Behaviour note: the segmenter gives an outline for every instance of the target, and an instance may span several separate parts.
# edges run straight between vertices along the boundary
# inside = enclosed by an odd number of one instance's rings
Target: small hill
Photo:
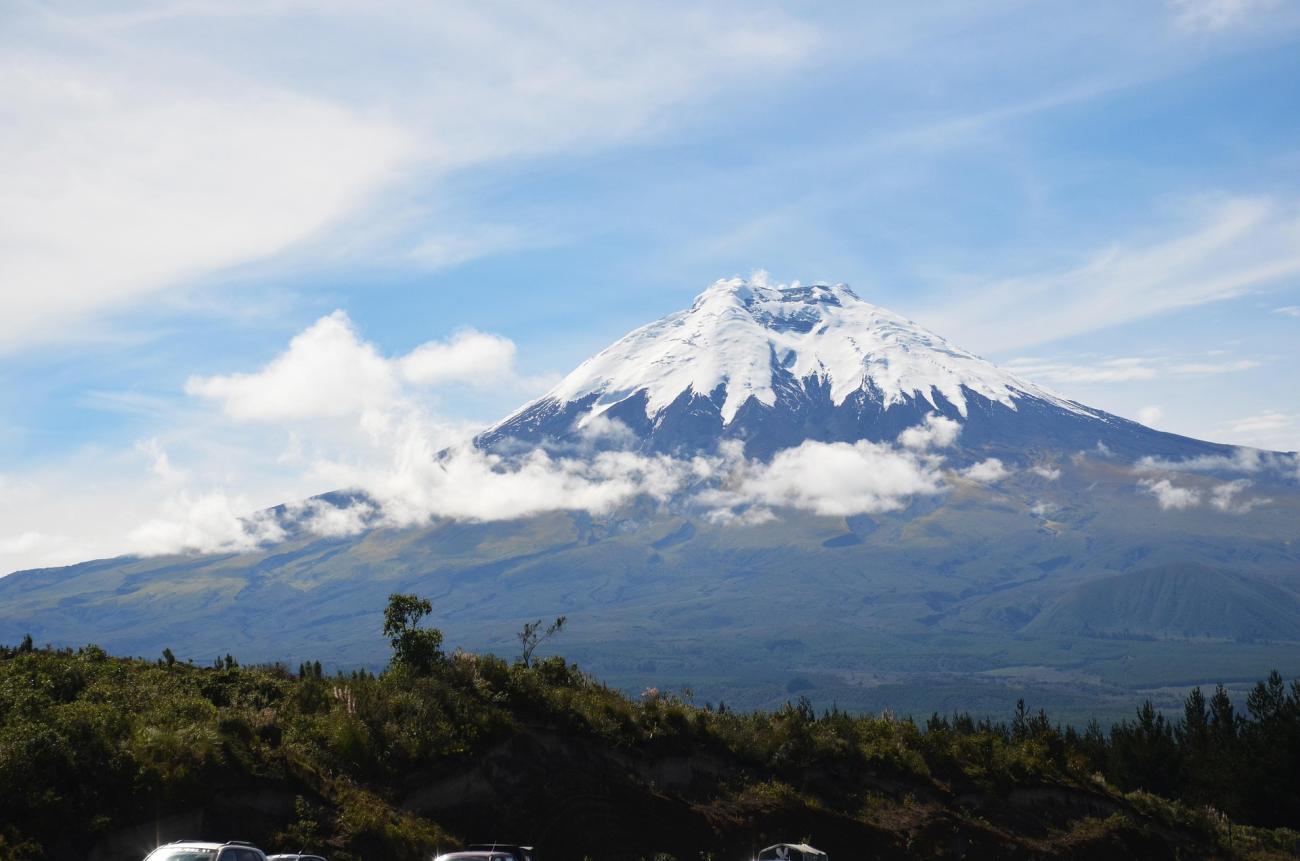
[[[1268,825],[1293,820],[1297,770],[1261,732],[1295,741],[1295,719],[1243,724],[1240,743],[1221,752],[1234,769],[1206,784],[1200,760],[1185,757],[1163,723],[1118,726],[1113,744],[1097,731],[1081,736],[1020,709],[1010,725],[935,716],[923,730],[909,719],[814,711],[805,699],[770,712],[739,712],[653,689],[635,699],[616,693],[557,656],[530,663],[458,652],[417,671],[401,663],[381,674],[326,675],[317,664],[242,668],[229,655],[215,667],[110,657],[102,649],[38,650],[28,640],[16,649],[0,648],[0,858],[22,861],[87,858],[97,861],[137,861],[156,844],[174,839],[248,839],[271,851],[315,850],[337,861],[420,861],[473,840],[509,838],[537,843],[546,861],[741,858],[773,842],[810,839],[835,858],[911,859],[920,857],[1077,859],[1278,858],[1295,844],[1296,834],[1237,825],[1203,811],[1205,802]],[[1186,805],[1133,789],[1167,781],[1173,767],[1188,773]],[[1273,677],[1254,697],[1279,700],[1282,715],[1300,703]],[[1271,771],[1253,770],[1255,748],[1270,750]]]
[[[1238,640],[1300,640],[1300,596],[1285,588],[1194,563],[1171,563],[1092,580],[1076,586],[1042,612],[1026,627],[1025,631],[1112,637],[1211,638]]]

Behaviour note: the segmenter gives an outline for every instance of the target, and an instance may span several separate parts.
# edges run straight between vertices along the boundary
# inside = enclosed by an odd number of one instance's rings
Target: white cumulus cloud
[[[988,458],[973,465],[962,471],[962,475],[969,479],[983,483],[994,483],[1008,476],[1010,472],[1000,459],[994,458]]]
[[[150,520],[130,532],[127,537],[126,547],[128,552],[146,556],[182,552],[227,552],[251,550],[263,544],[280,540],[284,537],[284,532],[274,518],[266,512],[250,513],[250,504],[247,499],[229,495],[221,490],[195,496],[184,491],[168,501],[162,516]]]
[[[389,405],[398,394],[398,383],[392,366],[371,344],[361,341],[344,312],[336,311],[293,338],[287,350],[258,372],[206,377],[192,377],[186,384],[186,393],[219,402],[227,416],[240,421],[275,421],[287,419],[339,417]]]
[[[421,345],[399,360],[399,369],[404,380],[417,385],[435,385],[450,382],[489,384],[508,378],[515,373],[516,348],[513,342],[503,337],[470,329],[459,331],[449,342],[429,342]]]
[[[1270,499],[1257,497],[1246,500],[1238,500],[1239,495],[1251,486],[1252,482],[1247,479],[1239,479],[1233,481],[1222,483],[1211,489],[1210,496],[1210,504],[1215,508],[1224,512],[1242,514],[1247,513],[1255,508],[1268,503]]]
[[[938,494],[942,487],[941,475],[933,460],[888,445],[863,441],[855,443],[806,441],[799,446],[778,452],[769,463],[743,462],[722,489],[701,495],[701,501],[717,508],[732,509],[749,505],[797,508],[825,515],[843,516],[859,513],[893,511],[903,509],[912,496]]]
[[[897,438],[899,444],[906,448],[917,450],[923,450],[931,448],[945,448],[952,445],[960,434],[961,427],[960,423],[952,419],[931,413],[922,424],[905,429]]]
[[[227,416],[240,421],[273,421],[343,417],[391,407],[403,398],[403,384],[429,386],[453,383],[490,386],[514,378],[515,345],[506,338],[472,330],[461,331],[445,342],[430,341],[404,355],[390,360],[360,337],[345,313],[336,310],[293,338],[287,350],[256,372],[191,378],[186,383],[186,393],[218,402]]]
[[[1159,422],[1163,415],[1163,409],[1157,405],[1150,405],[1139,410],[1137,414],[1137,419],[1140,423],[1153,428]]]
[[[1193,507],[1201,503],[1201,494],[1196,489],[1176,486],[1168,479],[1144,479],[1139,481],[1139,487],[1155,496],[1161,509],[1168,510],[1179,510]]]

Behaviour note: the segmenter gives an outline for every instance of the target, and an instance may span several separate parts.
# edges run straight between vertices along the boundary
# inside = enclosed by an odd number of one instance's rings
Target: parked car
[[[267,861],[267,856],[259,849],[244,841],[230,841],[223,843],[188,840],[178,840],[158,848],[148,855],[145,861]]]
[[[535,847],[504,843],[473,843],[466,847],[466,851],[484,851],[509,854],[516,861],[539,861],[539,856]]]
[[[278,854],[269,856],[268,861],[327,861],[323,856],[308,854]]]
[[[448,853],[437,856],[436,861],[515,861],[515,855],[504,851],[484,850],[466,850]]]
[[[761,850],[758,854],[758,861],[829,861],[826,853],[806,844],[797,844],[779,843]]]

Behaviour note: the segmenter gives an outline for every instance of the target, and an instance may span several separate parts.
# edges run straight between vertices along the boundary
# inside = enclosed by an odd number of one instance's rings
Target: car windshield
[[[162,847],[150,854],[145,861],[212,861],[216,855],[216,849],[203,848]]]

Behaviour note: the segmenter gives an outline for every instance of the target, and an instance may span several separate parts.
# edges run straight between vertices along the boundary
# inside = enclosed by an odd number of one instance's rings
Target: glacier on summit
[[[1132,456],[1191,456],[1220,448],[1156,431],[1070,400],[960,348],[910,320],[861,299],[846,284],[772,284],[761,274],[717,281],[697,297],[692,306],[635,330],[584,362],[548,392],[481,434],[478,445],[492,450],[583,442],[605,435],[614,444],[649,451],[681,454],[708,451],[725,439],[743,440],[748,455],[766,458],[806,440],[841,442],[892,440],[933,412],[963,423],[963,441],[986,454],[1034,448],[1092,448],[1098,445]]]
[[[646,389],[648,415],[658,415],[685,390],[707,396],[722,385],[726,392],[719,410],[724,424],[729,424],[750,396],[768,407],[776,404],[777,367],[799,380],[814,377],[827,381],[832,404],[839,405],[854,392],[873,386],[887,405],[919,397],[936,407],[941,397],[966,416],[965,389],[1013,408],[1015,397],[1034,396],[1075,411],[1083,409],[959,348],[907,319],[862,300],[847,285],[769,286],[762,277],[751,281],[737,278],[718,281],[697,297],[692,307],[635,330],[577,368],[548,394],[568,403],[594,393],[599,395],[589,415],[597,415],[635,390]]]

